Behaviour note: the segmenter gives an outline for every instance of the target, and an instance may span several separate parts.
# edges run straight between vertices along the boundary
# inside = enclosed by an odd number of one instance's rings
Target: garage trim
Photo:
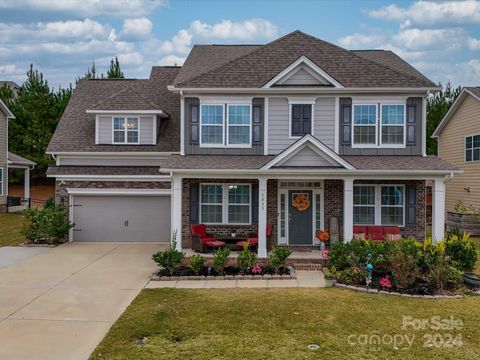
[[[73,199],[75,195],[102,195],[106,196],[110,195],[135,196],[171,196],[171,189],[116,189],[112,188],[110,189],[100,188],[102,189],[94,188],[66,188],[69,198],[69,204],[74,204]],[[69,205],[69,221],[73,224],[74,216],[74,207]],[[73,227],[69,231],[69,242],[73,242]]]

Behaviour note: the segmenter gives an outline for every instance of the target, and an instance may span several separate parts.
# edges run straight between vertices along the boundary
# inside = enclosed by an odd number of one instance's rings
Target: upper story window
[[[291,104],[291,130],[290,137],[300,137],[312,133],[312,109],[313,105],[309,104]]]
[[[250,104],[201,104],[200,129],[200,145],[208,147],[247,147],[251,146],[252,109]]]
[[[352,124],[353,128],[352,135],[353,139],[352,144],[353,147],[368,147],[372,148],[379,147],[405,147],[405,104],[379,104],[355,104],[353,107],[353,120]]]
[[[114,144],[139,144],[139,117],[127,117],[113,116],[113,127],[112,139]]]
[[[465,137],[465,161],[468,162],[476,161],[480,161],[480,135],[471,135],[473,136],[469,136]]]

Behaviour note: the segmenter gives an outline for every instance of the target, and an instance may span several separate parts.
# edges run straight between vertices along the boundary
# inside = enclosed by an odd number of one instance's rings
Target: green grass
[[[91,360],[108,359],[325,359],[480,359],[480,348],[478,344],[480,337],[480,297],[450,300],[428,300],[359,293],[333,288],[323,289],[234,289],[222,290],[212,289],[194,290],[172,289],[143,290],[117,322],[91,356]],[[402,319],[403,315],[421,319],[429,319],[433,316],[448,318],[452,316],[463,321],[464,327],[459,331],[402,330]],[[416,336],[409,350],[393,349],[393,345],[381,345],[377,348],[366,345],[349,345],[348,336],[368,334]],[[461,335],[463,343],[461,347],[445,348],[423,348],[426,333]],[[311,342],[320,345],[320,349],[315,351],[306,349]],[[149,340],[143,345],[135,345],[135,341],[145,337]]]
[[[25,241],[25,237],[21,234],[21,230],[23,226],[23,216],[18,214],[12,214],[0,213],[0,247],[5,246],[15,246]]]

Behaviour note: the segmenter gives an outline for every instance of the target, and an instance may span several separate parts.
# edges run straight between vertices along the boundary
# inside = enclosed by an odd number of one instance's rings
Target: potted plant
[[[323,267],[323,269],[322,270],[324,274],[325,284],[326,287],[333,287],[337,281],[337,276],[335,267],[327,268],[329,267]]]
[[[326,244],[325,243],[330,239],[330,235],[328,231],[326,230],[317,230],[315,236],[316,234],[316,238],[322,249],[325,248]]]

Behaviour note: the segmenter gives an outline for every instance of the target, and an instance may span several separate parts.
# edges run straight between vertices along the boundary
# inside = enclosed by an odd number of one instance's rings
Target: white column
[[[173,176],[172,180],[171,213],[171,228],[172,234],[176,231],[176,249],[180,251],[182,250],[182,178]]]
[[[443,178],[438,178],[433,180],[432,197],[432,238],[434,242],[442,241],[444,237],[445,223],[445,186]]]
[[[353,179],[344,179],[343,208],[343,242],[350,242],[353,237]]]
[[[267,240],[266,236],[267,214],[267,178],[259,178],[259,192],[258,226],[258,251],[257,258],[267,258]]]
[[[28,166],[25,170],[24,175],[24,197],[25,199],[29,199],[30,197],[30,169]]]

